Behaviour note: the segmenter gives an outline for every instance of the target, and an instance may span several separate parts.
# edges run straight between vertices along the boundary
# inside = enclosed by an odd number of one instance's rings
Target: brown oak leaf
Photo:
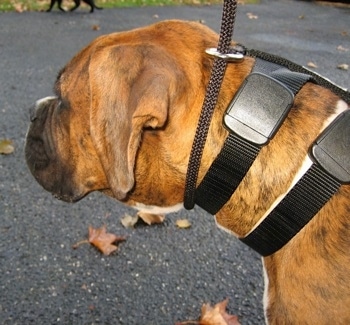
[[[228,299],[225,300],[218,303],[213,307],[208,304],[203,304],[201,311],[201,317],[199,321],[186,321],[177,323],[174,325],[240,325],[239,321],[237,316],[228,314],[226,311],[226,307],[228,302]]]
[[[202,307],[202,313],[199,325],[240,325],[239,321],[237,316],[228,314],[226,311],[226,307],[228,302],[228,299],[218,303],[213,307],[210,306],[210,304],[204,304]]]
[[[89,234],[88,241],[97,248],[105,255],[110,255],[113,251],[117,250],[117,246],[112,244],[119,242],[124,241],[127,239],[124,237],[119,237],[114,234],[110,233],[107,233],[106,227],[105,225],[101,227],[96,229],[91,226],[89,226]]]

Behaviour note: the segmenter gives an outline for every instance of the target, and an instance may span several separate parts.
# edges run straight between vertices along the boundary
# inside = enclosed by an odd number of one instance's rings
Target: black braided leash
[[[186,178],[184,201],[184,207],[189,210],[194,208],[195,202],[195,193],[200,164],[204,147],[207,137],[214,109],[216,105],[221,85],[225,72],[227,64],[226,60],[218,57],[215,58],[202,109],[195,135],[190,156]],[[233,32],[237,6],[237,0],[224,0],[222,19],[220,35],[217,51],[222,54],[226,54],[229,53]]]

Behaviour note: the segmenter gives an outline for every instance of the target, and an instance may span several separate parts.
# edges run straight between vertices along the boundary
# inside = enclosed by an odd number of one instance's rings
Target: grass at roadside
[[[95,0],[97,5],[105,8],[124,7],[154,6],[171,5],[202,5],[219,4],[223,2],[223,0]],[[26,11],[45,11],[49,6],[51,0],[0,0],[0,12],[13,11],[21,12]],[[69,10],[73,5],[73,0],[63,0],[63,7]],[[259,3],[261,0],[238,0],[238,3]],[[82,6],[86,7],[87,6],[82,0]],[[57,5],[55,5],[55,10],[57,10]]]
[[[150,6],[173,5],[180,5],[184,4],[191,5],[196,5],[217,4],[222,3],[222,0],[95,0],[96,5],[106,8],[122,7],[145,6]],[[0,0],[0,11],[20,11],[18,12],[27,11],[42,11],[46,10],[49,6],[51,0]],[[63,7],[67,9],[73,7],[74,2],[71,0],[63,0]],[[87,6],[82,0],[82,6]],[[55,9],[57,9],[57,5],[55,5]]]

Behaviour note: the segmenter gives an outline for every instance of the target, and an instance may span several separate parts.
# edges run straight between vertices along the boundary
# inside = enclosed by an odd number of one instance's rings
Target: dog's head
[[[179,176],[183,178],[199,112],[203,99],[212,61],[205,53],[206,48],[216,46],[217,35],[201,24],[176,21],[169,21],[129,32],[113,34],[99,37],[74,57],[59,74],[55,84],[55,96],[38,100],[31,113],[31,124],[28,132],[25,152],[28,165],[36,180],[46,189],[59,198],[68,201],[76,201],[92,191],[99,190],[108,192],[118,199],[123,199],[135,186],[135,178],[140,177],[138,184],[142,185],[141,179],[159,169],[155,164],[169,160],[167,168],[173,169],[175,164]],[[171,169],[169,176],[174,175]],[[138,175],[134,176],[137,168]]]

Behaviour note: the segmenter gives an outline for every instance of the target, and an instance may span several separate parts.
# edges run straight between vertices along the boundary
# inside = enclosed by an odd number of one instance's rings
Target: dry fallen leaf
[[[0,154],[11,154],[14,150],[13,144],[11,140],[5,139],[0,139]]]
[[[92,26],[92,30],[96,31],[100,30],[100,26],[96,24],[95,24],[93,25]]]
[[[139,211],[137,214],[137,216],[141,218],[145,223],[149,225],[154,224],[163,223],[165,218],[165,216],[160,214],[152,214]]]
[[[338,51],[343,51],[344,52],[349,51],[349,48],[346,48],[341,45],[340,44],[337,48]]]
[[[337,66],[338,69],[343,70],[348,70],[349,69],[349,65],[347,64],[341,64]]]
[[[176,226],[179,228],[185,229],[191,227],[191,224],[188,219],[178,219],[176,222]]]
[[[249,12],[246,14],[249,19],[258,19],[258,16],[252,13]]]
[[[134,226],[137,222],[139,218],[138,215],[133,216],[126,214],[121,220],[122,225],[126,228],[133,228]]]
[[[89,226],[89,237],[88,241],[97,248],[105,255],[108,255],[114,251],[117,250],[117,246],[112,244],[122,241],[126,241],[125,237],[119,237],[113,234],[109,233],[107,233],[106,227],[105,225],[100,228],[96,229],[91,226]]]
[[[237,316],[228,314],[226,311],[226,307],[229,299],[227,299],[217,304],[213,307],[211,307],[210,304],[205,304],[202,306],[201,317],[199,321],[189,321],[179,322],[174,325],[191,325],[189,324],[196,325],[240,325],[239,321]]]
[[[15,11],[18,13],[23,13],[21,12],[26,11],[26,8],[23,4],[19,3],[15,3],[14,6]]]
[[[310,62],[307,63],[307,66],[313,68],[318,68],[318,67],[315,63],[310,61]]]
[[[133,228],[140,218],[144,222],[149,225],[163,223],[165,219],[165,215],[157,214],[152,214],[139,211],[136,215],[133,216],[129,215],[125,215],[121,220],[122,225],[126,228]]]
[[[124,237],[119,237],[106,231],[106,227],[105,225],[100,228],[96,229],[90,226],[89,227],[89,235],[87,240],[83,240],[78,242],[72,246],[74,250],[80,246],[80,245],[85,244],[91,244],[100,250],[104,255],[108,255],[117,249],[117,246],[112,244],[119,242],[124,241],[127,239]]]
[[[237,316],[228,314],[226,311],[226,307],[228,302],[228,299],[216,304],[214,307],[211,307],[210,304],[204,304],[202,307],[202,313],[199,325],[240,325],[239,321]]]

